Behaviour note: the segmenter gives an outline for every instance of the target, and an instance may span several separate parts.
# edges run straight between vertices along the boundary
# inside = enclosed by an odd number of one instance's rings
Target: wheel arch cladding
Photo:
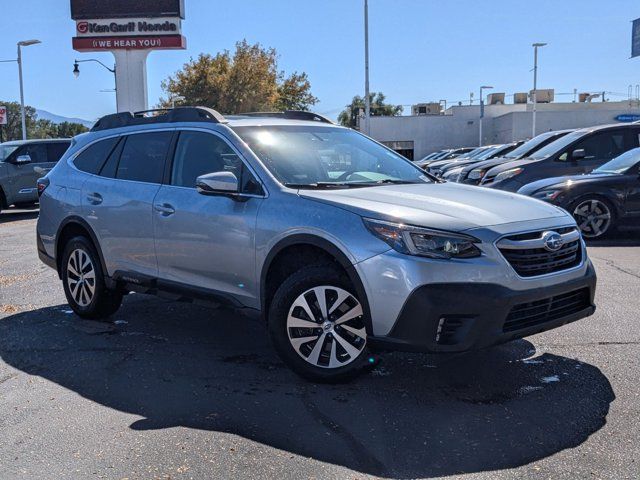
[[[260,277],[260,287],[261,309],[263,317],[267,319],[270,303],[275,292],[284,279],[302,267],[315,264],[333,264],[343,271],[350,281],[354,288],[365,313],[365,323],[368,334],[372,334],[371,318],[368,300],[362,281],[346,254],[331,242],[323,238],[308,234],[297,234],[279,241],[270,251],[263,264]]]
[[[106,277],[107,272],[105,263],[97,237],[88,223],[80,217],[73,216],[65,219],[59,227],[56,236],[56,243],[55,252],[56,264],[59,277],[61,277],[61,262],[65,246],[70,239],[77,236],[83,236],[89,239],[92,243],[98,254],[103,273]]]

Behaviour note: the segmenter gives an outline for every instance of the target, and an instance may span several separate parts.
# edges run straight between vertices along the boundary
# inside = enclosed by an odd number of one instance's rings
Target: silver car
[[[70,307],[82,318],[104,318],[117,311],[126,292],[134,291],[214,301],[261,311],[276,350],[294,371],[313,381],[340,381],[366,370],[369,348],[441,352],[458,352],[484,347],[544,331],[593,314],[596,276],[573,218],[558,207],[520,195],[439,181],[391,150],[353,130],[340,127],[307,111],[225,117],[210,109],[186,106],[149,117],[124,113],[103,117],[89,133],[76,137],[61,162],[39,183],[41,210],[37,227],[37,246],[41,260],[58,271]]]

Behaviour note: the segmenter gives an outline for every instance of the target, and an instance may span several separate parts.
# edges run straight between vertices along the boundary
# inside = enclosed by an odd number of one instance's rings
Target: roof
[[[0,145],[5,145],[9,146],[14,145],[19,145],[35,143],[52,143],[52,142],[56,143],[71,142],[71,138],[54,138],[50,139],[40,139],[20,140],[16,140],[4,142]]]
[[[231,127],[260,126],[299,126],[304,125],[304,126],[327,127],[335,127],[339,125],[320,122],[316,121],[296,120],[268,117],[256,117],[227,116],[227,125]]]
[[[137,112],[120,112],[104,116],[97,121],[90,131],[93,132],[140,126],[188,123],[228,124],[234,122],[239,125],[282,125],[288,123],[279,123],[279,121],[287,121],[291,124],[298,125],[304,122],[315,125],[322,124],[335,125],[331,121],[320,115],[311,112],[303,111],[289,110],[278,112],[250,112],[228,118],[211,108],[198,106],[184,106],[186,107],[166,108],[148,110]]]

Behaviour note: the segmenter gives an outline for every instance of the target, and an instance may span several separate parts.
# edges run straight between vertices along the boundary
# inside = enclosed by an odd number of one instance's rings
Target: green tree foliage
[[[385,102],[386,98],[382,92],[370,92],[370,108],[371,116],[400,116],[404,108],[400,105],[393,105]],[[364,113],[365,104],[364,97],[356,95],[351,102],[338,116],[338,120],[341,125],[353,128],[357,127],[357,119],[361,108]]]
[[[183,65],[183,68],[162,82],[162,88],[166,96],[160,100],[160,107],[169,107],[173,104],[198,105],[207,106],[228,114],[256,111],[285,110],[290,109],[307,110],[319,100],[311,94],[311,87],[307,74],[295,72],[288,77],[277,66],[278,55],[274,48],[264,48],[259,44],[251,45],[245,40],[237,43],[233,54],[226,50],[215,55],[203,54]]]
[[[78,123],[64,122],[56,124],[49,120],[37,118],[36,109],[30,106],[25,106],[25,114],[27,129],[27,138],[32,139],[57,138],[69,138],[89,130],[83,125]],[[22,139],[21,114],[19,102],[6,102],[0,101],[0,105],[7,107],[7,125],[2,126],[2,141],[18,140]]]

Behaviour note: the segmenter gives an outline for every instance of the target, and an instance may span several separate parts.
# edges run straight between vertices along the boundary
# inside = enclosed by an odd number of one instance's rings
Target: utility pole
[[[546,43],[535,43],[531,45],[534,47],[534,67],[533,71],[534,75],[533,89],[532,102],[533,100],[532,133],[532,138],[536,137],[536,122],[537,100],[537,68],[538,48],[547,45]]]
[[[42,43],[38,40],[31,40],[21,41],[17,43],[17,60],[19,72],[20,101],[21,105],[21,115],[22,137],[23,141],[27,139],[26,118],[24,100],[23,76],[22,69],[22,64],[21,47],[24,47],[32,45]]]
[[[486,89],[493,89],[493,87],[491,86],[481,86],[480,89],[480,96],[479,100],[480,104],[480,108],[479,129],[479,146],[481,147],[483,144],[483,123],[484,111],[483,90]]]
[[[370,136],[370,116],[371,112],[369,82],[369,51],[368,28],[368,0],[364,0],[364,22],[365,44],[365,134]]]

